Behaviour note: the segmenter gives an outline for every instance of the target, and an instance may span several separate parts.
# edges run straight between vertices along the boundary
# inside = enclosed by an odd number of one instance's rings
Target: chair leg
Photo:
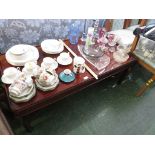
[[[155,80],[155,75],[153,75],[144,85],[140,88],[136,94],[136,96],[140,96],[152,85]]]

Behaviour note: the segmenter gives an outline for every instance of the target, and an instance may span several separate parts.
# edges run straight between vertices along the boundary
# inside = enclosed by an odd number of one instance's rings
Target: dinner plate
[[[72,63],[72,58],[70,56],[66,61],[62,60],[61,56],[58,56],[57,58],[57,62],[61,65],[68,65]]]
[[[48,40],[44,40],[41,44],[41,47],[44,52],[50,54],[58,54],[64,50],[64,46],[63,43],[62,43],[55,39],[46,39]]]
[[[23,47],[27,48],[27,53],[23,59],[18,59],[18,55],[17,57],[14,55],[13,55],[11,50],[9,50],[7,51],[5,56],[7,61],[8,61],[8,63],[14,66],[24,66],[26,62],[33,61],[37,61],[39,57],[39,53],[37,48],[33,46],[29,45],[26,45]]]

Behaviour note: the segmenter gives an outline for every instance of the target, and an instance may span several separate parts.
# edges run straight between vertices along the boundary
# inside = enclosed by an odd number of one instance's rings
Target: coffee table
[[[13,116],[23,118],[26,116],[50,105],[61,99],[79,91],[91,85],[99,82],[104,79],[114,75],[118,73],[122,73],[122,75],[119,82],[120,82],[125,75],[130,66],[134,64],[136,61],[135,57],[130,56],[128,60],[124,63],[120,64],[117,64],[113,59],[111,53],[110,58],[111,56],[111,61],[109,65],[104,69],[106,70],[98,70],[92,65],[88,62],[86,60],[86,64],[99,76],[98,80],[95,79],[87,70],[82,74],[76,75],[76,79],[71,83],[67,83],[67,84],[60,81],[59,85],[55,90],[47,92],[42,92],[44,91],[37,90],[36,96],[32,98],[29,102],[23,103],[14,103],[8,96],[8,85],[3,84],[4,89],[7,96],[7,103],[10,109],[10,111],[15,115]],[[40,57],[39,56],[38,64],[42,63],[43,58],[48,56],[51,57],[55,58],[59,55],[51,55],[47,54],[42,51],[40,46],[35,46],[38,48]],[[0,68],[1,73],[2,73],[4,69],[11,66],[6,60],[4,55],[2,55],[1,57],[0,55],[1,65],[1,70]],[[71,45],[68,40],[65,40],[65,42],[76,54],[80,56],[80,52],[78,50],[77,45]],[[56,71],[58,74],[65,69],[68,68],[72,70],[73,69],[73,65],[72,64],[67,66],[61,66],[60,64]],[[65,52],[68,49],[64,49]]]

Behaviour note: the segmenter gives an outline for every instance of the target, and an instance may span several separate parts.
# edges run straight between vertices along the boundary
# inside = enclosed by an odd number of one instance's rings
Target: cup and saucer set
[[[59,74],[59,77],[61,81],[65,83],[69,83],[75,80],[76,76],[74,75],[78,74],[86,72],[85,71],[85,61],[82,57],[76,56],[73,61],[73,71],[69,70],[71,69],[66,69]]]

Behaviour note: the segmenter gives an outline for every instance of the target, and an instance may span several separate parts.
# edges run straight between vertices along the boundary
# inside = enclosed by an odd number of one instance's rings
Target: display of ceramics
[[[58,75],[56,74],[55,70],[44,70],[43,68],[43,71],[41,67],[40,69],[39,76],[38,74],[35,80],[37,88],[43,91],[47,91],[55,89],[58,85],[59,83]]]
[[[58,54],[64,50],[64,46],[63,43],[55,39],[46,39],[48,40],[43,40],[45,41],[41,42],[41,47],[44,52],[50,54]]]
[[[50,69],[54,70],[58,68],[58,65],[57,60],[56,62],[53,58],[49,57],[45,57],[43,60],[42,64],[41,62],[41,67],[45,69],[47,69],[52,68]]]
[[[69,69],[65,69],[64,71],[59,74],[59,76],[60,80],[66,83],[69,83],[75,80],[75,74]]]
[[[7,51],[5,55],[7,62],[11,64],[11,65],[18,66],[24,66],[26,62],[33,61],[37,61],[39,57],[39,53],[37,48],[33,46],[25,44],[18,44],[20,45],[16,45],[12,47]]]
[[[64,52],[63,51],[60,55],[60,56],[57,57],[57,62],[61,65],[68,65],[72,63],[72,59],[69,54],[70,53]]]
[[[1,78],[2,82],[6,84],[12,84],[21,72],[20,70],[14,67],[9,67],[5,69]]]

